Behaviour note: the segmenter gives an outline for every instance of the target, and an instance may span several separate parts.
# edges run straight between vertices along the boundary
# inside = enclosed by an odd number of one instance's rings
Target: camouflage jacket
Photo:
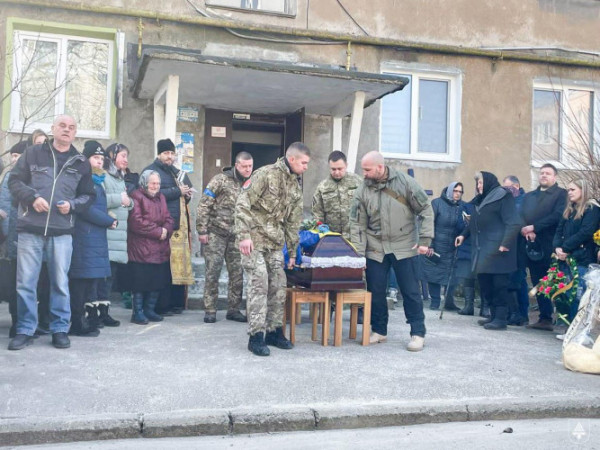
[[[241,191],[242,181],[238,179],[235,168],[230,167],[223,169],[223,172],[213,177],[207,185],[199,202],[197,212],[196,227],[199,235],[207,234],[210,232],[226,237],[233,232],[235,204]]]
[[[417,250],[413,248],[417,243],[424,246],[429,246],[434,234],[433,209],[426,193],[413,178],[392,168],[388,167],[388,179],[382,182],[366,178],[356,191],[351,208],[350,217],[351,240],[360,254],[381,263],[386,254],[394,254],[397,259],[403,259],[417,255]],[[385,188],[389,189],[399,200],[384,192]]]
[[[264,166],[257,170],[245,184],[236,204],[235,217],[235,234],[238,242],[250,238],[257,250],[275,250],[282,249],[286,242],[290,254],[294,254],[299,241],[298,232],[302,217],[303,198],[298,176],[292,173],[286,164],[284,158],[280,158],[275,164]]]
[[[349,213],[353,197],[356,190],[362,181],[361,177],[352,173],[348,173],[340,180],[335,180],[330,176],[319,184],[316,189],[312,202],[312,214],[314,219],[329,225],[331,231],[340,233],[349,240],[350,238]]]

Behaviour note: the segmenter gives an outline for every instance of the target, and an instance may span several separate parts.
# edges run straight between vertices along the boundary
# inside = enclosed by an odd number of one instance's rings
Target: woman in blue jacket
[[[69,279],[71,307],[71,324],[70,335],[98,337],[98,309],[92,302],[97,301],[96,294],[98,283],[111,276],[108,248],[107,229],[116,227],[119,222],[107,213],[107,201],[104,189],[102,185],[105,175],[103,168],[104,150],[97,141],[87,141],[84,146],[83,155],[88,158],[92,169],[92,177],[96,194],[96,199],[89,209],[77,214],[73,239],[73,251]]]

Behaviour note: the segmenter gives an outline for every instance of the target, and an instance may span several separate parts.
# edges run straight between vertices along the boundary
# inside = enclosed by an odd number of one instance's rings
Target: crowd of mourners
[[[432,204],[435,214],[435,234],[429,255],[423,258],[422,275],[428,284],[432,310],[440,308],[440,290],[445,287],[445,309],[454,310],[463,315],[474,315],[475,284],[479,284],[481,296],[480,323],[487,329],[505,329],[509,325],[552,331],[554,309],[551,299],[540,290],[538,284],[546,275],[553,261],[558,261],[558,268],[567,273],[567,281],[575,270],[579,277],[579,284],[567,315],[567,323],[574,318],[585,287],[584,277],[589,265],[598,261],[598,249],[593,237],[600,224],[600,206],[593,197],[587,179],[575,179],[568,183],[566,191],[557,184],[558,169],[548,162],[539,169],[538,188],[526,193],[515,175],[508,175],[500,182],[494,174],[482,171],[476,175],[476,196],[468,202],[462,200],[465,188],[462,182],[452,182]],[[537,300],[538,320],[529,324],[530,302],[527,272]],[[453,291],[460,284],[463,288],[465,304],[461,310],[454,303]],[[430,258],[434,251],[436,258]],[[568,257],[572,266],[567,265]]]
[[[188,204],[195,190],[186,174],[175,167],[175,144],[167,138],[158,142],[156,159],[138,175],[128,170],[129,147],[117,142],[105,148],[95,140],[86,140],[81,154],[73,145],[77,127],[71,116],[58,116],[53,123],[51,141],[41,129],[10,149],[11,164],[4,174],[0,191],[1,254],[0,261],[0,300],[8,300],[11,319],[9,350],[21,350],[42,334],[51,334],[54,347],[69,348],[69,336],[96,337],[100,328],[120,326],[110,313],[111,291],[121,292],[124,305],[132,309],[131,322],[144,325],[184,311],[187,286],[194,282],[191,266],[191,225]],[[529,282],[536,287],[554,261],[574,261],[581,279],[567,319],[573,319],[586,284],[583,278],[588,266],[599,258],[594,236],[600,221],[600,209],[585,179],[573,179],[564,190],[557,184],[557,167],[545,163],[539,170],[539,187],[526,194],[516,176],[508,175],[501,182],[494,174],[483,171],[476,173],[474,199],[464,201],[468,183],[452,182],[431,202],[413,179],[385,165],[382,155],[371,152],[361,162],[364,178],[347,172],[346,156],[337,150],[328,157],[330,176],[318,186],[313,199],[313,216],[344,236],[367,259],[366,288],[373,293],[372,343],[386,342],[388,316],[384,297],[390,274],[395,276],[411,331],[410,351],[421,351],[425,334],[423,302],[430,297],[430,309],[456,311],[462,315],[474,315],[477,285],[481,296],[479,324],[490,330],[504,330],[510,325],[553,331],[553,302],[537,290],[538,321],[529,324]],[[205,323],[215,323],[219,273],[225,260],[230,275],[227,319],[249,323],[249,350],[260,356],[268,355],[267,343],[285,349],[293,348],[281,331],[281,286],[270,286],[273,279],[282,285],[283,263],[279,241],[295,242],[288,225],[297,226],[303,204],[297,181],[309,163],[310,151],[302,143],[294,143],[280,161],[252,177],[252,156],[243,152],[236,157],[235,166],[209,181],[201,197],[196,226],[206,255]],[[241,313],[242,266],[250,280],[248,318]],[[274,223],[273,239],[267,226],[258,234],[251,221],[262,214]],[[455,304],[454,293],[460,285],[465,301],[462,309]],[[391,223],[396,237],[386,243],[382,230]]]

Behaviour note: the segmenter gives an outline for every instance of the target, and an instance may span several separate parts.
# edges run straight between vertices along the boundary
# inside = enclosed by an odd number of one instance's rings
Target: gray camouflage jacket
[[[320,221],[328,225],[330,230],[342,234],[345,238],[350,239],[350,231],[349,216],[351,204],[356,190],[362,181],[361,177],[352,173],[348,173],[340,180],[335,180],[330,176],[319,184],[316,189],[312,202],[312,213],[315,220]]]
[[[224,237],[228,237],[233,231],[235,205],[241,191],[242,182],[236,177],[235,168],[224,168],[222,173],[218,174],[211,179],[204,190],[197,209],[196,227],[199,235],[204,235],[210,232],[217,234]]]
[[[303,199],[298,176],[290,171],[282,157],[276,163],[262,167],[252,174],[251,178],[245,183],[236,204],[235,217],[235,234],[238,242],[250,238],[257,250],[282,250],[285,243],[290,254],[295,254],[299,239],[298,232],[301,223]]]

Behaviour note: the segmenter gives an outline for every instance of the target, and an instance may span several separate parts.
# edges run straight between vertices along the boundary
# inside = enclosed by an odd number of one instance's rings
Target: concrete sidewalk
[[[389,342],[365,348],[346,338],[342,347],[324,347],[311,340],[307,314],[298,329],[296,348],[290,351],[272,349],[270,358],[258,358],[247,351],[246,325],[224,320],[224,312],[219,312],[217,324],[204,324],[202,311],[189,311],[148,327],[128,323],[130,311],[115,306],[113,315],[124,322],[118,329],[105,328],[98,338],[72,338],[71,350],[55,350],[47,336],[37,339],[34,345],[16,353],[7,351],[9,319],[6,303],[0,305],[0,445],[141,437],[154,437],[350,428],[414,424],[419,423],[520,418],[569,417],[600,417],[600,377],[569,372],[560,364],[560,343],[552,333],[513,328],[505,332],[487,331],[476,325],[476,319],[446,312],[441,322],[436,314],[427,310],[428,335],[423,353],[407,353],[408,331],[401,308],[390,312]]]

